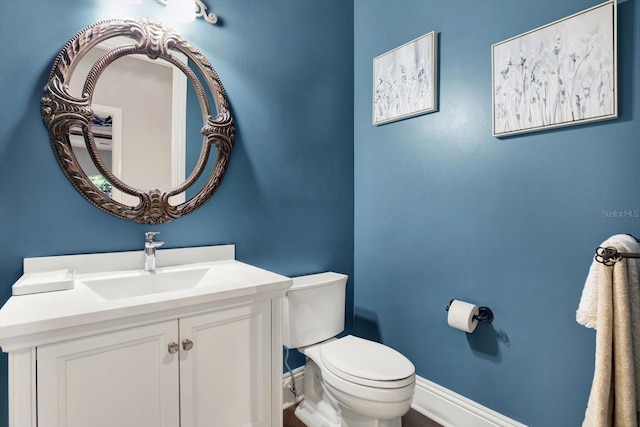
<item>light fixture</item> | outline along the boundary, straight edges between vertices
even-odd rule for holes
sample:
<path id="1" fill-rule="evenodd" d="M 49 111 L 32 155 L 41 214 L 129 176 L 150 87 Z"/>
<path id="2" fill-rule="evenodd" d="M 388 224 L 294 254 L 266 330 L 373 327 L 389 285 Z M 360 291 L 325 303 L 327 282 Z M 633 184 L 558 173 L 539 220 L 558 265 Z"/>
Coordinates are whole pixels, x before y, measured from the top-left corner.
<path id="1" fill-rule="evenodd" d="M 202 17 L 206 21 L 211 24 L 217 23 L 218 17 L 213 13 L 207 13 L 207 7 L 202 0 L 153 0 L 173 9 L 175 5 L 174 11 L 179 15 L 179 19 L 183 20 L 192 20 L 198 17 Z M 195 14 L 192 16 L 190 12 L 184 13 L 183 3 L 191 3 L 194 2 L 194 10 Z M 187 13 L 190 17 L 187 19 Z"/>

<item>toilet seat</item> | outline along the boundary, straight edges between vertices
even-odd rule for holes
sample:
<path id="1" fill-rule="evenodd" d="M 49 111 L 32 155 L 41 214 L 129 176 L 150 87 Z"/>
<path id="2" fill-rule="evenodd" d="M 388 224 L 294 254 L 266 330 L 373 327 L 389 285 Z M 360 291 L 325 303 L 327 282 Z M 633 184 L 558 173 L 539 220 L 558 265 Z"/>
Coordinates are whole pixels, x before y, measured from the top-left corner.
<path id="1" fill-rule="evenodd" d="M 413 385 L 415 380 L 415 367 L 405 356 L 393 349 L 382 344 L 349 335 L 342 338 L 325 343 L 320 346 L 320 357 L 325 368 L 338 378 L 362 386 L 383 389 L 395 389 Z"/>

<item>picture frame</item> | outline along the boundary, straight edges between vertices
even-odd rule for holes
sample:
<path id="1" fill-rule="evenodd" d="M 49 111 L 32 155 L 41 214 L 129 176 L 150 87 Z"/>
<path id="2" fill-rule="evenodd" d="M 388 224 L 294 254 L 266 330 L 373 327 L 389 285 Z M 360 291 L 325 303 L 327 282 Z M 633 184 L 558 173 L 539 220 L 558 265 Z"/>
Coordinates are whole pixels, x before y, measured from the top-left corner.
<path id="1" fill-rule="evenodd" d="M 492 45 L 492 106 L 493 136 L 500 137 L 618 118 L 617 57 L 617 5 L 615 0 L 611 0 L 501 42 Z"/>
<path id="2" fill-rule="evenodd" d="M 373 104 L 372 121 L 376 126 L 436 111 L 438 106 L 437 91 L 437 33 L 432 31 L 385 53 L 373 58 Z"/>

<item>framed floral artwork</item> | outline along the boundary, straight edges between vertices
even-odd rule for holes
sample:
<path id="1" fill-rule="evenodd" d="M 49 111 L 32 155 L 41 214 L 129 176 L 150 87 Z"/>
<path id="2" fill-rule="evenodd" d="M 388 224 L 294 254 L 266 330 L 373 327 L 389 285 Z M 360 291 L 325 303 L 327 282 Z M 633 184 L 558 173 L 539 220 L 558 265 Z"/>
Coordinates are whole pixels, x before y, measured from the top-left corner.
<path id="1" fill-rule="evenodd" d="M 496 44 L 492 45 L 493 135 L 498 137 L 617 118 L 617 88 L 616 1 L 612 0 Z"/>
<path id="2" fill-rule="evenodd" d="M 373 59 L 373 125 L 379 125 L 436 111 L 437 107 L 437 36 L 436 32 L 430 32 Z"/>

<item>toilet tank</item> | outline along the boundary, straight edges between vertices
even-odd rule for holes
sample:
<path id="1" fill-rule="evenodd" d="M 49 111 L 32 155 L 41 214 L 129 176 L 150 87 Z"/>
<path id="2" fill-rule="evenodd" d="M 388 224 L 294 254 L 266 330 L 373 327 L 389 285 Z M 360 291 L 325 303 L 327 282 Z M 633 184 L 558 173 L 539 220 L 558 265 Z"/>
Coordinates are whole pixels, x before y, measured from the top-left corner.
<path id="1" fill-rule="evenodd" d="M 297 348 L 307 346 L 321 342 L 335 336 L 344 330 L 345 312 L 345 294 L 348 275 L 331 272 L 322 273 L 292 278 L 293 284 L 286 294 L 283 305 L 283 344 L 289 348 Z"/>

